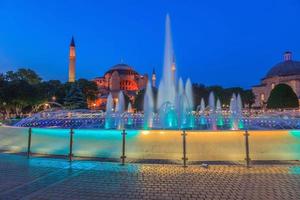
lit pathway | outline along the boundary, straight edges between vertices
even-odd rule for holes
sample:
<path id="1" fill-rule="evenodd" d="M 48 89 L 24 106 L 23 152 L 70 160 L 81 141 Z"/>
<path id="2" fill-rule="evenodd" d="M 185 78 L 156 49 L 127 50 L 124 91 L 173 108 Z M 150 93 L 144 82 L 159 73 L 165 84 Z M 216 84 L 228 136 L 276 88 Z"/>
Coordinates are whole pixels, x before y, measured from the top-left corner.
<path id="1" fill-rule="evenodd" d="M 184 169 L 179 165 L 173 165 L 129 164 L 123 167 L 116 163 L 106 163 L 86 161 L 74 161 L 71 166 L 66 160 L 58 159 L 32 158 L 28 160 L 24 156 L 0 154 L 0 199 L 7 200 L 13 199 L 54 200 L 97 199 L 300 199 L 300 165 L 260 165 L 247 169 L 242 166 L 223 166 L 217 165 L 211 166 L 207 169 L 194 165 Z"/>

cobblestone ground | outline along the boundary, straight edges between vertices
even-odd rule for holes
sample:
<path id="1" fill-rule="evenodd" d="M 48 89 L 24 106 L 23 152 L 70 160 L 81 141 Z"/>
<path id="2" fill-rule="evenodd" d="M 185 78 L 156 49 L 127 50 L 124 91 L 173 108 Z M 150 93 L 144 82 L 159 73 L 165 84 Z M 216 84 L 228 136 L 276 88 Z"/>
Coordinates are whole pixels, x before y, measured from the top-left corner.
<path id="1" fill-rule="evenodd" d="M 300 199 L 300 165 L 257 165 L 248 169 L 242 166 L 234 165 L 227 166 L 223 165 L 215 165 L 204 168 L 198 165 L 194 165 L 184 168 L 179 165 L 147 164 L 129 164 L 121 166 L 117 163 L 104 163 L 92 161 L 75 161 L 71 164 L 65 160 L 59 159 L 33 158 L 28 160 L 24 156 L 0 154 L 0 200 L 6 200 L 15 199 L 50 200 L 101 199 L 290 199 Z"/>

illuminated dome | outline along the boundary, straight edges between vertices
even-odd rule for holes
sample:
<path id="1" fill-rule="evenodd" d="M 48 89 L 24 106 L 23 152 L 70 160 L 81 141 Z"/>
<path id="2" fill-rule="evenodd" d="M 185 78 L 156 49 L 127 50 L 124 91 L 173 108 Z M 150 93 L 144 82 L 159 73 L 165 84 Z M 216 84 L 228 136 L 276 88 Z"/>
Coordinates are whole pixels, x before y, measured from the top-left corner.
<path id="1" fill-rule="evenodd" d="M 112 66 L 105 74 L 105 75 L 107 74 L 111 74 L 116 71 L 120 74 L 118 75 L 138 75 L 138 74 L 135 70 L 134 71 L 132 67 L 126 64 L 119 64 Z"/>
<path id="2" fill-rule="evenodd" d="M 277 76 L 287 76 L 296 75 L 300 75 L 300 62 L 292 60 L 292 53 L 290 52 L 286 52 L 284 55 L 284 61 L 279 63 L 270 69 L 265 78 L 269 78 Z"/>

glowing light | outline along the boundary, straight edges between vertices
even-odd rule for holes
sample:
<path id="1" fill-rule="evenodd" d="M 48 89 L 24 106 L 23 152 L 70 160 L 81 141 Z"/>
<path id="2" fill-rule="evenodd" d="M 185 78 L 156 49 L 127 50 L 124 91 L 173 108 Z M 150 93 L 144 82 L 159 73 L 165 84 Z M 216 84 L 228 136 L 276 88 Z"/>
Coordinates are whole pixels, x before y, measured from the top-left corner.
<path id="1" fill-rule="evenodd" d="M 151 133 L 148 131 L 143 131 L 141 132 L 143 135 L 147 135 Z"/>

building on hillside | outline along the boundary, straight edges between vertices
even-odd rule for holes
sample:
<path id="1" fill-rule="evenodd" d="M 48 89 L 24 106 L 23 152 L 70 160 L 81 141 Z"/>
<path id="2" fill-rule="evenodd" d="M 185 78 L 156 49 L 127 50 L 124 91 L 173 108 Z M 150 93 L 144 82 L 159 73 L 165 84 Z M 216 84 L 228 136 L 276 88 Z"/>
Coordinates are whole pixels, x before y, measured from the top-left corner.
<path id="1" fill-rule="evenodd" d="M 92 80 L 98 85 L 99 91 L 98 98 L 94 101 L 89 103 L 89 107 L 93 109 L 105 109 L 107 98 L 110 92 L 112 95 L 114 100 L 116 100 L 120 91 L 123 91 L 125 95 L 129 97 L 131 101 L 135 101 L 134 100 L 136 96 L 139 91 L 145 89 L 148 81 L 148 74 L 141 75 L 137 72 L 130 66 L 126 64 L 117 64 L 109 69 L 102 77 L 98 77 Z"/>
<path id="2" fill-rule="evenodd" d="M 277 64 L 269 70 L 265 77 L 262 79 L 260 84 L 252 87 L 252 90 L 255 96 L 255 104 L 252 106 L 259 107 L 263 107 L 265 106 L 267 101 L 272 90 L 277 84 L 281 84 L 281 83 L 289 85 L 300 99 L 300 62 L 298 61 L 294 61 L 292 58 L 292 52 L 285 52 L 284 55 L 284 60 L 281 62 Z"/>

